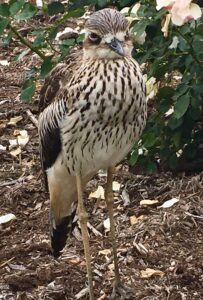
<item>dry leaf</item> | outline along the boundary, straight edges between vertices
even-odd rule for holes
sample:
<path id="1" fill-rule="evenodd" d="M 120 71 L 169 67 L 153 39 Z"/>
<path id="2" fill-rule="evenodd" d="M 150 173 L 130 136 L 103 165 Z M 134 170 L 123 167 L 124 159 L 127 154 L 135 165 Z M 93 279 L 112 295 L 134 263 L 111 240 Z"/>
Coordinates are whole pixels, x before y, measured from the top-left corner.
<path id="1" fill-rule="evenodd" d="M 123 205 L 125 207 L 129 205 L 130 203 L 130 198 L 128 192 L 124 189 L 123 188 L 122 195 L 121 196 L 124 202 Z"/>
<path id="2" fill-rule="evenodd" d="M 81 263 L 81 259 L 78 257 L 74 258 L 73 258 L 68 261 L 68 262 L 72 264 L 77 265 L 80 263 Z"/>
<path id="3" fill-rule="evenodd" d="M 17 140 L 19 145 L 21 146 L 25 146 L 28 142 L 29 140 L 29 136 L 26 130 L 21 130 L 20 133 L 21 134 L 17 136 Z"/>
<path id="4" fill-rule="evenodd" d="M 92 198 L 101 199 L 105 199 L 104 192 L 104 188 L 102 186 L 98 186 L 98 187 L 96 191 L 89 194 L 89 199 Z"/>
<path id="5" fill-rule="evenodd" d="M 19 146 L 17 149 L 10 151 L 10 154 L 15 157 L 16 157 L 21 153 L 21 149 Z"/>
<path id="6" fill-rule="evenodd" d="M 98 252 L 99 255 L 105 255 L 106 256 L 111 255 L 111 250 L 109 249 L 105 249 Z"/>
<path id="7" fill-rule="evenodd" d="M 108 217 L 107 219 L 103 221 L 103 224 L 106 232 L 110 231 L 110 220 Z"/>
<path id="8" fill-rule="evenodd" d="M 0 64 L 3 66 L 7 66 L 11 63 L 6 60 L 0 60 Z"/>
<path id="9" fill-rule="evenodd" d="M 152 205 L 158 203 L 158 200 L 149 200 L 145 199 L 147 200 L 141 200 L 140 203 L 141 206 L 148 205 Z"/>
<path id="10" fill-rule="evenodd" d="M 24 147 L 29 141 L 29 136 L 26 130 L 15 130 L 14 133 L 15 137 L 16 136 L 18 137 L 15 139 L 9 140 L 10 146 L 10 148 L 17 147 L 15 146 L 20 146 Z"/>
<path id="11" fill-rule="evenodd" d="M 9 122 L 8 121 L 8 125 L 12 125 L 16 126 L 17 123 L 23 119 L 23 117 L 21 116 L 17 116 L 12 118 L 11 118 Z"/>
<path id="12" fill-rule="evenodd" d="M 137 224 L 138 222 L 138 218 L 137 217 L 133 215 L 134 216 L 130 216 L 130 224 L 133 225 Z"/>
<path id="13" fill-rule="evenodd" d="M 119 192 L 121 187 L 121 184 L 115 181 L 113 181 L 112 186 L 113 191 L 115 192 Z"/>
<path id="14" fill-rule="evenodd" d="M 16 216 L 14 214 L 10 213 L 2 216 L 0 216 L 0 224 L 2 224 L 12 221 L 10 220 L 15 220 L 16 218 Z"/>
<path id="15" fill-rule="evenodd" d="M 0 145 L 0 151 L 6 151 L 7 147 L 6 149 L 6 146 Z"/>
<path id="16" fill-rule="evenodd" d="M 165 202 L 160 206 L 157 208 L 168 208 L 172 206 L 176 203 L 180 201 L 179 200 L 178 198 L 173 198 L 169 200 L 168 200 Z"/>
<path id="17" fill-rule="evenodd" d="M 156 270 L 149 268 L 145 269 L 147 270 L 141 270 L 141 278 L 149 278 L 153 276 L 158 276 L 162 277 L 164 276 L 164 272 L 160 271 L 161 270 Z"/>
<path id="18" fill-rule="evenodd" d="M 130 217 L 130 223 L 132 226 L 136 224 L 141 220 L 143 220 L 145 216 L 143 215 L 139 215 L 141 216 L 137 217 L 134 215 Z"/>

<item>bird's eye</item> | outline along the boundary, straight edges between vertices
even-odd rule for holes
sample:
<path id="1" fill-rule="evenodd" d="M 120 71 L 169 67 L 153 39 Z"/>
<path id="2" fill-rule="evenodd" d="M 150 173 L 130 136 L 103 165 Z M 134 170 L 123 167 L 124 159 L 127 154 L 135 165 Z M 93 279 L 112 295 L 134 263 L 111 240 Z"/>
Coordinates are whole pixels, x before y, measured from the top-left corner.
<path id="1" fill-rule="evenodd" d="M 98 35 L 94 33 L 90 33 L 89 35 L 89 39 L 94 43 L 98 43 L 102 40 L 101 39 Z"/>

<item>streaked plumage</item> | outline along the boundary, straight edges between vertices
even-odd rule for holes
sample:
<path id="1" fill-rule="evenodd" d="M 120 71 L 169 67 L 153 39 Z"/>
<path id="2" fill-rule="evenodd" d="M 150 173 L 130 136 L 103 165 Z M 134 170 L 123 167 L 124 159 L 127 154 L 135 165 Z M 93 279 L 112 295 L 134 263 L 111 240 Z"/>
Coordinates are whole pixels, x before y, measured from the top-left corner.
<path id="1" fill-rule="evenodd" d="M 145 87 L 140 69 L 136 61 L 131 57 L 132 43 L 129 37 L 127 20 L 117 11 L 110 9 L 104 9 L 92 15 L 86 23 L 87 34 L 82 51 L 74 55 L 66 62 L 55 67 L 47 78 L 41 92 L 40 101 L 39 133 L 42 165 L 44 170 L 50 195 L 51 207 L 52 248 L 57 257 L 65 244 L 68 232 L 71 228 L 77 205 L 77 195 L 76 174 L 80 174 L 83 186 L 96 174 L 99 169 L 108 169 L 118 163 L 125 157 L 141 134 L 146 122 L 146 106 Z"/>

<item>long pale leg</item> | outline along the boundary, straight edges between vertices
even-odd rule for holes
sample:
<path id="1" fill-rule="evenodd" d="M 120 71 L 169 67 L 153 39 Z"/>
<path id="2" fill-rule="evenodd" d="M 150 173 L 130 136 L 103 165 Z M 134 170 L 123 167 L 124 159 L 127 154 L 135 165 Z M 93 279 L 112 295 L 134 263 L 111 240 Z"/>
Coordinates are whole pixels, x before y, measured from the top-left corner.
<path id="1" fill-rule="evenodd" d="M 110 230 L 112 242 L 113 254 L 114 261 L 115 279 L 115 285 L 118 285 L 120 282 L 120 277 L 118 264 L 117 251 L 116 241 L 115 230 L 115 226 L 113 212 L 113 207 L 114 199 L 112 190 L 113 174 L 113 168 L 109 168 L 107 171 L 107 181 L 105 194 L 105 198 L 107 205 L 108 212 L 110 221 Z"/>
<path id="2" fill-rule="evenodd" d="M 77 187 L 78 197 L 78 215 L 81 227 L 83 241 L 85 257 L 86 261 L 87 272 L 88 278 L 89 288 L 90 300 L 94 300 L 93 287 L 93 283 L 91 266 L 91 262 L 90 249 L 88 232 L 87 225 L 87 220 L 88 216 L 84 205 L 83 199 L 82 188 L 82 183 L 81 176 L 82 175 L 78 174 L 76 176 Z"/>
<path id="3" fill-rule="evenodd" d="M 116 240 L 115 227 L 113 212 L 113 206 L 114 200 L 112 188 L 113 176 L 113 172 L 114 168 L 112 167 L 107 170 L 107 181 L 105 195 L 110 222 L 110 228 L 112 244 L 114 263 L 115 281 L 114 290 L 112 296 L 113 299 L 118 299 L 116 294 L 118 294 L 124 298 L 121 299 L 130 299 L 132 295 L 132 290 L 121 283 L 119 270 L 117 252 Z"/>

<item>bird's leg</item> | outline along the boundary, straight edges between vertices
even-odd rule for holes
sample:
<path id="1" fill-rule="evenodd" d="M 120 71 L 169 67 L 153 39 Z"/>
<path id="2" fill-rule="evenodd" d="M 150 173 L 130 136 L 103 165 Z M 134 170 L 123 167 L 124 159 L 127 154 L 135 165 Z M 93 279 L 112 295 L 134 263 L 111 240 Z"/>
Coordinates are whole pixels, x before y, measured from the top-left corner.
<path id="1" fill-rule="evenodd" d="M 88 216 L 85 208 L 83 200 L 82 185 L 81 175 L 80 174 L 76 174 L 77 189 L 78 195 L 78 215 L 80 223 L 82 234 L 86 263 L 88 279 L 89 287 L 90 300 L 94 300 L 93 287 L 93 283 L 91 266 L 91 262 L 90 249 L 88 232 L 87 225 L 87 220 Z"/>
<path id="2" fill-rule="evenodd" d="M 112 244 L 113 252 L 114 263 L 115 277 L 115 285 L 118 285 L 120 282 L 120 277 L 118 264 L 117 251 L 116 241 L 115 232 L 115 226 L 113 212 L 113 206 L 114 200 L 112 188 L 113 176 L 113 168 L 109 168 L 107 171 L 107 181 L 105 194 L 105 198 L 107 206 L 110 222 L 110 228 Z"/>
<path id="3" fill-rule="evenodd" d="M 112 297 L 111 299 L 118 299 L 118 295 L 122 297 L 122 299 L 131 299 L 132 293 L 132 289 L 126 286 L 121 283 L 119 270 L 117 252 L 116 240 L 115 227 L 113 212 L 113 208 L 114 198 L 112 189 L 113 175 L 113 167 L 112 167 L 107 170 L 107 181 L 105 193 L 105 198 L 107 205 L 108 212 L 110 221 L 110 228 L 112 244 L 114 262 L 115 282 Z"/>

